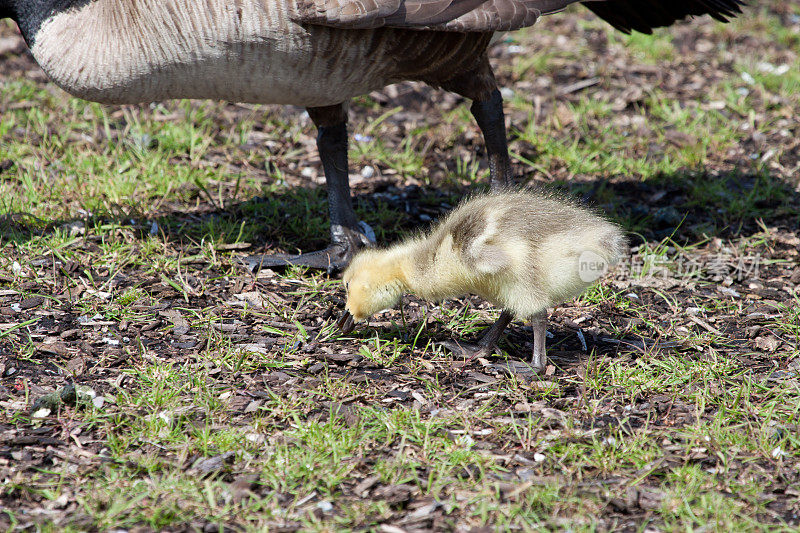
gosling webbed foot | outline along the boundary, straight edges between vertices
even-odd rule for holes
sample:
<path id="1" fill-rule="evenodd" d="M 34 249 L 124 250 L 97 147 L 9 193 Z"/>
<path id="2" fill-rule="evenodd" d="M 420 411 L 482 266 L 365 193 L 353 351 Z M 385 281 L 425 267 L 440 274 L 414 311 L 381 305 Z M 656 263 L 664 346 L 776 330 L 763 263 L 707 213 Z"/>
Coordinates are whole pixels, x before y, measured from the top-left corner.
<path id="1" fill-rule="evenodd" d="M 471 343 L 464 341 L 453 339 L 436 343 L 441 346 L 459 358 L 464 358 L 463 362 L 455 363 L 459 367 L 468 365 L 470 362 L 480 357 L 486 358 L 494 353 L 495 349 L 495 345 L 489 346 L 482 343 Z"/>
<path id="2" fill-rule="evenodd" d="M 509 360 L 499 364 L 493 365 L 494 369 L 508 373 L 510 375 L 514 375 L 527 378 L 538 375 L 542 373 L 542 369 L 537 369 L 532 365 L 524 361 Z"/>
<path id="3" fill-rule="evenodd" d="M 444 341 L 439 344 L 455 354 L 466 358 L 463 364 L 458 366 L 463 366 L 467 364 L 478 357 L 487 357 L 493 354 L 498 341 L 503 332 L 513 318 L 512 314 L 504 309 L 500 316 L 494 324 L 487 329 L 481 339 L 475 344 L 456 340 Z"/>

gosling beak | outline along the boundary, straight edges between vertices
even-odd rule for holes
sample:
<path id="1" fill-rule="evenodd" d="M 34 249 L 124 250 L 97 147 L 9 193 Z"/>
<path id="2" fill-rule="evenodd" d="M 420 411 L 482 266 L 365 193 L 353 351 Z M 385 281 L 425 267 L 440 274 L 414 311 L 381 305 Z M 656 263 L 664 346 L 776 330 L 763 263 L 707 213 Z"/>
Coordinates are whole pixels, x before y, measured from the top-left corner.
<path id="1" fill-rule="evenodd" d="M 354 330 L 355 322 L 352 314 L 348 311 L 344 311 L 342 315 L 336 324 L 340 329 L 345 336 Z"/>

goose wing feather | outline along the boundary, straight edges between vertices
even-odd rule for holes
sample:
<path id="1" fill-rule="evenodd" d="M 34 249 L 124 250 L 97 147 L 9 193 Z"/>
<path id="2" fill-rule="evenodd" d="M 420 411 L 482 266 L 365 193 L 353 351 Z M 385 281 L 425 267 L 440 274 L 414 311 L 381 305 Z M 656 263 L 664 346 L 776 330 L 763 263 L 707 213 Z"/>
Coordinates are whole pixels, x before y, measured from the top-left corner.
<path id="1" fill-rule="evenodd" d="M 297 14 L 292 18 L 297 22 L 352 29 L 363 29 L 385 27 L 444 30 L 448 31 L 469 32 L 509 31 L 532 25 L 540 15 L 559 11 L 578 0 L 298 0 Z"/>
<path id="2" fill-rule="evenodd" d="M 724 22 L 741 12 L 741 7 L 746 4 L 744 0 L 591 0 L 582 2 L 587 8 L 619 30 L 629 33 L 633 30 L 649 34 L 654 28 L 668 26 L 689 16 L 698 16 L 707 14 L 716 19 Z"/>
<path id="3" fill-rule="evenodd" d="M 296 22 L 351 29 L 365 29 L 383 27 L 471 32 L 509 31 L 532 25 L 539 16 L 559 11 L 579 0 L 297 0 L 297 11 L 292 18 Z M 583 4 L 601 18 L 623 32 L 638 31 L 651 34 L 653 28 L 669 25 L 686 17 L 707 14 L 721 21 L 740 13 L 745 0 L 583 0 Z"/>

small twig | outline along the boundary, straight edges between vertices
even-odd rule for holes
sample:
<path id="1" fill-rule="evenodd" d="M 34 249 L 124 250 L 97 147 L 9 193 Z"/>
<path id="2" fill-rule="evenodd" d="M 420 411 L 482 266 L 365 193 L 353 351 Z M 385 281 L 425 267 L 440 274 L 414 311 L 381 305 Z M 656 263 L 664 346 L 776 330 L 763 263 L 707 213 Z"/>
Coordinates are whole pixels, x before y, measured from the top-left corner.
<path id="1" fill-rule="evenodd" d="M 694 316 L 688 315 L 689 320 L 700 326 L 709 332 L 718 335 L 723 336 L 722 332 L 712 326 L 706 322 Z"/>
<path id="2" fill-rule="evenodd" d="M 561 96 L 567 95 L 584 89 L 600 83 L 600 78 L 596 77 L 591 78 L 579 81 L 566 86 L 561 87 L 558 91 L 558 95 Z"/>

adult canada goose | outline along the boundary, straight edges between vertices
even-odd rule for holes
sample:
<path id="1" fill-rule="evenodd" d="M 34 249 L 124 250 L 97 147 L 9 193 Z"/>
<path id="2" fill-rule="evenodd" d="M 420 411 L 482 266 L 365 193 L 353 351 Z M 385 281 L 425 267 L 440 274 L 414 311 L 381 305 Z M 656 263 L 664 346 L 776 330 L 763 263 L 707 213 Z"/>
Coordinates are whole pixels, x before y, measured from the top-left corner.
<path id="1" fill-rule="evenodd" d="M 398 303 L 403 293 L 409 292 L 427 300 L 436 301 L 469 293 L 476 294 L 503 308 L 502 315 L 476 346 L 454 343 L 472 357 L 491 354 L 499 337 L 512 318 L 532 320 L 534 336 L 532 366 L 539 371 L 544 367 L 546 323 L 546 310 L 579 294 L 625 254 L 626 240 L 619 228 L 591 211 L 559 198 L 530 191 L 499 191 L 464 202 L 426 234 L 385 249 L 365 249 L 356 255 L 342 276 L 347 293 L 346 312 L 338 323 L 347 334 L 358 321 Z"/>
<path id="2" fill-rule="evenodd" d="M 37 62 L 54 82 L 74 96 L 105 103 L 128 104 L 176 98 L 211 98 L 242 102 L 291 104 L 306 107 L 318 131 L 317 143 L 328 187 L 332 245 L 324 251 L 294 257 L 290 262 L 320 267 L 342 267 L 367 240 L 352 207 L 348 178 L 346 108 L 349 99 L 398 81 L 419 80 L 457 93 L 472 100 L 471 110 L 485 138 L 493 189 L 506 184 L 510 174 L 502 101 L 485 51 L 494 33 L 532 25 L 540 15 L 557 12 L 576 0 L 204 0 L 0 0 L 0 17 L 15 19 Z M 595 0 L 583 2 L 589 9 L 622 31 L 648 31 L 691 15 L 707 14 L 722 21 L 740 11 L 741 0 Z M 287 258 L 261 258 L 264 265 L 284 264 Z"/>

